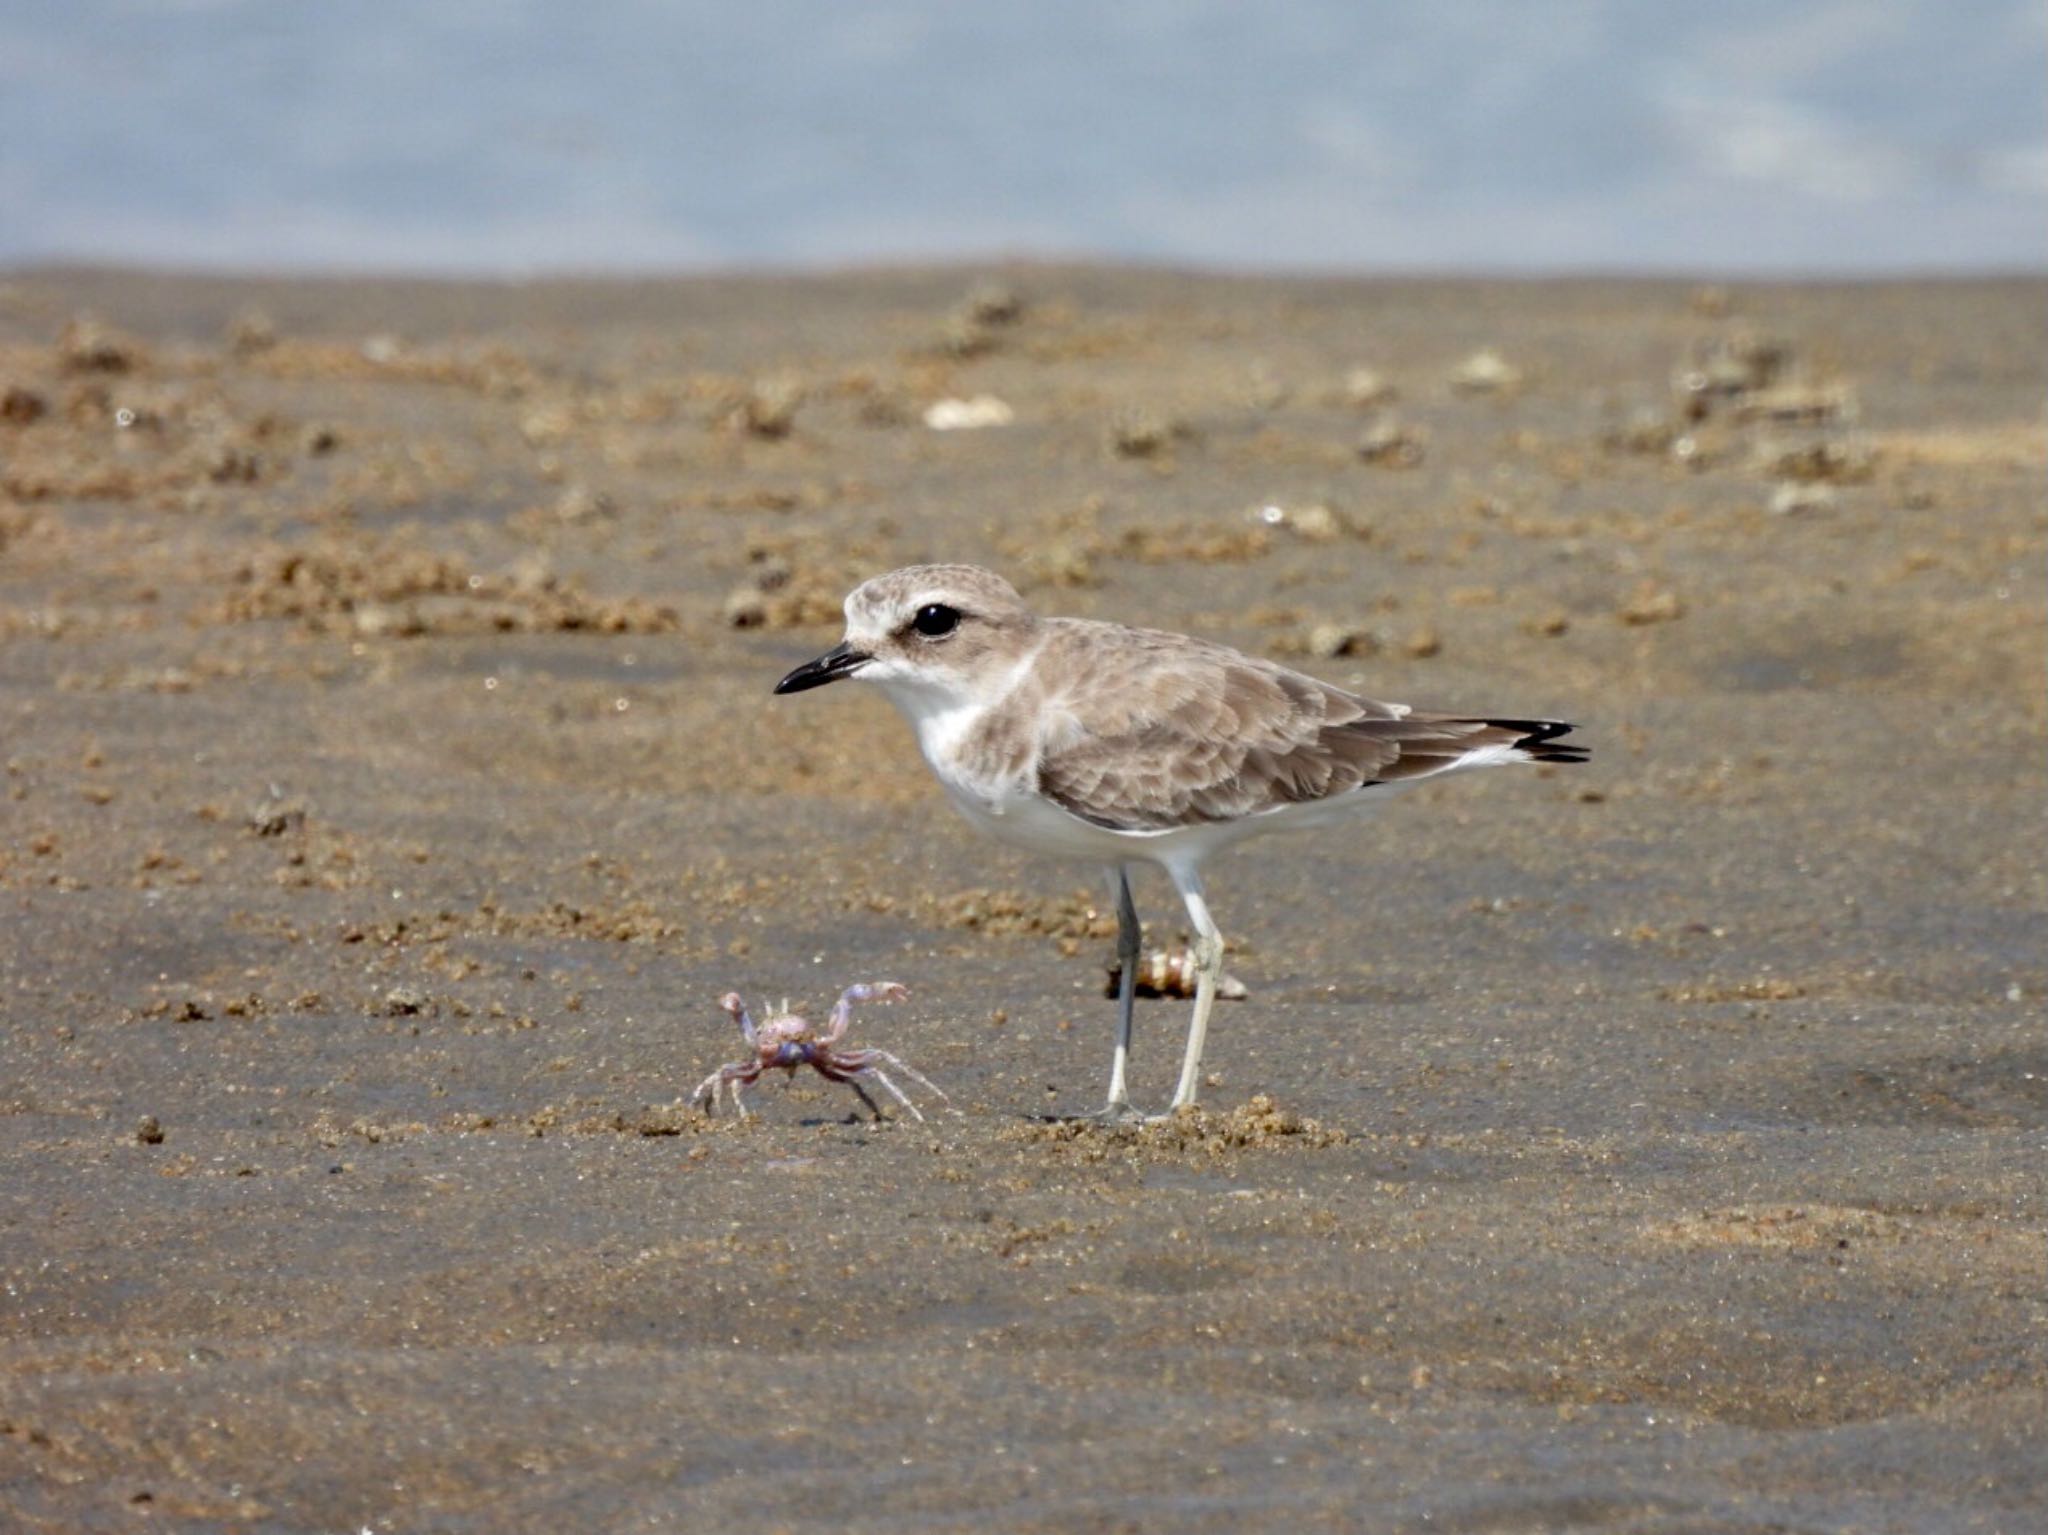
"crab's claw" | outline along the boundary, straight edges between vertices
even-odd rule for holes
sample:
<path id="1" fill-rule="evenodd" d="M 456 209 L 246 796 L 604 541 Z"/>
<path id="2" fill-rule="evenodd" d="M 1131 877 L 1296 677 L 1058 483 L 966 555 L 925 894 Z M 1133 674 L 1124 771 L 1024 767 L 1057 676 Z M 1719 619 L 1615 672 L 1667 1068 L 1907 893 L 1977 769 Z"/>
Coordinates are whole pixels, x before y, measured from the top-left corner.
<path id="1" fill-rule="evenodd" d="M 721 997 L 719 1005 L 738 1025 L 747 1043 L 752 1046 L 756 1040 L 756 1029 L 740 995 L 736 992 L 728 992 Z"/>
<path id="2" fill-rule="evenodd" d="M 909 990 L 898 982 L 860 983 L 848 988 L 843 998 L 850 1003 L 883 1002 L 898 1002 L 908 999 Z"/>

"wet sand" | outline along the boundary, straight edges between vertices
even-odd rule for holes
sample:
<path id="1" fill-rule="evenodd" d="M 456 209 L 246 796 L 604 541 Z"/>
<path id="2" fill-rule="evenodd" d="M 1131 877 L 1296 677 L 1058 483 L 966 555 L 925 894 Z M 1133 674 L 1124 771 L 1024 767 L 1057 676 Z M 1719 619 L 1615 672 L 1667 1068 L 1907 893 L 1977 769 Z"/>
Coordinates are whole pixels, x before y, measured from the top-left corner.
<path id="1" fill-rule="evenodd" d="M 29 272 L 0 284 L 0 1527 L 21 1531 L 1256 1530 L 2025 1531 L 2048 1522 L 2048 1117 L 2041 281 L 1782 286 L 1282 281 L 1041 268 L 889 273 L 838 278 L 456 286 Z M 1110 922 L 1094 874 L 985 845 L 946 811 L 892 710 L 855 687 L 771 700 L 774 679 L 835 641 L 837 597 L 858 576 L 926 557 L 992 564 L 1045 609 L 1196 631 L 1415 704 L 1577 720 L 1594 761 L 1428 785 L 1345 835 L 1256 844 L 1212 868 L 1211 897 L 1250 998 L 1218 1008 L 1202 1121 L 1133 1140 L 1052 1123 L 1098 1104 L 1108 1063 Z M 821 1011 L 853 980 L 899 980 L 912 999 L 857 1014 L 852 1039 L 897 1051 L 962 1111 L 876 1124 L 821 1078 L 765 1081 L 743 1126 L 683 1101 L 740 1043 L 715 1001 L 728 988 Z M 1134 1089 L 1156 1106 L 1171 1090 L 1187 1003 L 1141 1004 Z M 935 432 L 929 407 L 988 394 L 1011 408 L 1008 425 Z M 1137 890 L 1154 944 L 1184 937 L 1163 879 Z"/>

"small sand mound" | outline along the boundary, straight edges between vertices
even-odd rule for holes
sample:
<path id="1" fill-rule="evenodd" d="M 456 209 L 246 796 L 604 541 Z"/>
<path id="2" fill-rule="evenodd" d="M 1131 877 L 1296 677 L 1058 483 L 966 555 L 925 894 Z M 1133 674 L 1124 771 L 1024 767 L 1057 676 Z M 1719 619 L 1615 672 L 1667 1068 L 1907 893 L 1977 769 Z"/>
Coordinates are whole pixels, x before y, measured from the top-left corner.
<path id="1" fill-rule="evenodd" d="M 1070 1147 L 1095 1160 L 1119 1148 L 1166 1155 L 1202 1153 L 1219 1156 L 1242 1150 L 1317 1150 L 1348 1143 L 1348 1134 L 1282 1108 L 1270 1095 L 1258 1094 L 1239 1107 L 1217 1112 L 1194 1104 L 1160 1120 L 1111 1125 L 1090 1120 L 1067 1120 L 1035 1123 L 1021 1127 L 1014 1136 L 1029 1142 Z"/>
<path id="2" fill-rule="evenodd" d="M 586 1118 L 572 1125 L 572 1132 L 579 1134 L 617 1134 L 651 1138 L 700 1135 L 715 1128 L 714 1121 L 692 1106 L 679 1102 L 673 1104 L 644 1106 L 633 1112 L 616 1111 Z"/>

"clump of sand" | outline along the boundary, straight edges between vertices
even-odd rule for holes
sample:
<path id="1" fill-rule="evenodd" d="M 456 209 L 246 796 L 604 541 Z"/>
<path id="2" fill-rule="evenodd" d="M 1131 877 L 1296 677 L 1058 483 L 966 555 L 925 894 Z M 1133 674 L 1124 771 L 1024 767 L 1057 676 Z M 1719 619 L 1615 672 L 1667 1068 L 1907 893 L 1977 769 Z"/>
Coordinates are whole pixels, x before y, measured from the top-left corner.
<path id="1" fill-rule="evenodd" d="M 1038 1122 L 1019 1127 L 1013 1137 L 1032 1143 L 1069 1148 L 1086 1160 L 1101 1160 L 1118 1150 L 1174 1158 L 1200 1155 L 1223 1156 L 1242 1151 L 1320 1150 L 1349 1143 L 1349 1134 L 1281 1107 L 1270 1095 L 1260 1093 L 1238 1107 L 1220 1111 L 1193 1104 L 1160 1119 L 1108 1124 L 1091 1120 L 1062 1120 Z"/>

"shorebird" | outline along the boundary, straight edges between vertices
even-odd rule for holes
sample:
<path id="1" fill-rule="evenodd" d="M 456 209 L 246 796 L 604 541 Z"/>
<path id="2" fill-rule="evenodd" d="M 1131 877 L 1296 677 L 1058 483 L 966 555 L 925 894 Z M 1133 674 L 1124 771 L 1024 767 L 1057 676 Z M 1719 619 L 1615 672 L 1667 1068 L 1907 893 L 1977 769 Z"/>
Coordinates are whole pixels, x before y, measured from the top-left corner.
<path id="1" fill-rule="evenodd" d="M 1586 749 L 1558 741 L 1574 727 L 1560 721 L 1429 713 L 1361 697 L 1302 673 L 1201 639 L 1104 622 L 1033 615 L 1008 581 L 980 567 L 950 564 L 906 567 L 862 583 L 846 599 L 843 642 L 783 677 L 773 691 L 785 695 L 854 677 L 878 685 L 910 722 L 925 760 L 956 808 L 981 831 L 1026 850 L 1091 860 L 1107 867 L 1116 893 L 1122 980 L 1105 1119 L 1137 1117 L 1126 1088 L 1140 929 L 1128 878 L 1133 861 L 1155 863 L 1174 882 L 1196 934 L 1197 987 L 1182 1068 L 1168 1112 L 1193 1104 L 1224 948 L 1204 895 L 1201 868 L 1214 855 L 1252 836 L 1331 825 L 1425 778 L 1496 763 L 1585 761 Z"/>

